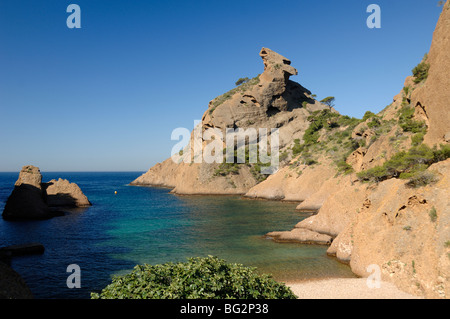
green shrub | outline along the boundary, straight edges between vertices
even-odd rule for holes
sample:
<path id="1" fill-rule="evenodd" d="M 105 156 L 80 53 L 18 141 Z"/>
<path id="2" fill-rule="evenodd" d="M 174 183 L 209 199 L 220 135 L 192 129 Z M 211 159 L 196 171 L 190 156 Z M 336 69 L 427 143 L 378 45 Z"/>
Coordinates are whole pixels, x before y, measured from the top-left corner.
<path id="1" fill-rule="evenodd" d="M 294 146 L 292 148 L 293 155 L 296 156 L 302 152 L 304 148 L 304 146 L 300 144 L 299 145 L 299 141 L 298 143 L 294 143 Z"/>
<path id="2" fill-rule="evenodd" d="M 350 130 L 354 130 L 352 129 L 357 126 L 360 122 L 361 124 L 361 120 L 353 117 L 350 118 L 349 116 L 345 115 L 343 116 L 339 116 L 337 124 L 338 122 L 339 126 L 344 127 L 349 126 Z"/>
<path id="3" fill-rule="evenodd" d="M 310 157 L 312 156 L 306 156 L 303 160 L 303 161 L 305 165 L 309 166 L 319 163 L 314 159 Z M 308 155 L 310 155 L 309 153 Z"/>
<path id="4" fill-rule="evenodd" d="M 154 266 L 145 264 L 136 266 L 132 272 L 126 275 L 114 277 L 111 284 L 98 293 L 91 293 L 91 299 L 295 299 L 296 297 L 288 287 L 275 281 L 268 275 L 261 275 L 256 272 L 256 268 L 246 267 L 240 264 L 228 263 L 216 257 L 209 256 L 205 258 L 191 258 L 185 263 L 168 263 Z"/>
<path id="5" fill-rule="evenodd" d="M 363 181 L 379 182 L 391 178 L 411 179 L 416 178 L 417 180 L 411 182 L 412 187 L 415 185 L 420 186 L 421 180 L 425 182 L 432 182 L 431 175 L 423 173 L 431 164 L 445 160 L 450 157 L 450 145 L 441 145 L 439 151 L 435 146 L 433 149 L 422 143 L 421 145 L 412 147 L 408 152 L 403 151 L 396 154 L 382 165 L 358 173 L 358 178 Z"/>
<path id="6" fill-rule="evenodd" d="M 288 159 L 289 155 L 287 151 L 282 152 L 279 156 L 279 162 L 282 162 Z"/>
<path id="7" fill-rule="evenodd" d="M 349 164 L 344 160 L 340 161 L 336 164 L 338 169 L 338 174 L 342 174 L 345 175 L 352 173 L 354 171 L 352 166 Z"/>
<path id="8" fill-rule="evenodd" d="M 265 155 L 260 153 L 258 144 L 256 150 L 257 154 L 256 163 L 250 163 L 250 150 L 248 144 L 244 151 L 244 158 L 240 159 L 244 162 L 239 162 L 238 151 L 234 149 L 234 157 L 233 162 L 227 164 L 226 157 L 226 149 L 224 149 L 223 154 L 224 156 L 223 161 L 214 172 L 214 176 L 221 176 L 238 175 L 240 172 L 240 168 L 244 166 L 250 167 L 250 171 L 254 178 L 259 182 L 264 181 L 270 175 L 261 173 L 262 168 L 271 166 L 271 161 L 270 154 Z M 288 158 L 288 152 L 284 152 L 279 155 L 279 160 L 280 162 Z"/>
<path id="9" fill-rule="evenodd" d="M 317 143 L 319 136 L 319 131 L 323 128 L 330 129 L 339 126 L 338 121 L 335 120 L 340 116 L 338 114 L 330 112 L 329 110 L 323 110 L 321 111 L 315 111 L 307 118 L 310 123 L 309 127 L 305 131 L 303 138 L 306 145 L 313 144 Z"/>
<path id="10" fill-rule="evenodd" d="M 270 166 L 270 163 L 266 164 L 260 163 L 256 163 L 252 165 L 250 169 L 250 172 L 255 179 L 258 183 L 263 181 L 267 179 L 268 175 L 264 174 L 261 173 L 261 171 L 262 167 L 266 167 Z"/>
<path id="11" fill-rule="evenodd" d="M 411 135 L 412 146 L 417 146 L 421 144 L 423 142 L 425 134 L 424 132 L 421 132 L 416 134 L 412 136 Z"/>
<path id="12" fill-rule="evenodd" d="M 439 151 L 436 147 L 434 148 L 433 149 L 433 161 L 436 162 L 443 161 L 449 158 L 450 158 L 450 144 L 442 144 L 441 143 Z"/>
<path id="13" fill-rule="evenodd" d="M 244 83 L 246 83 L 251 80 L 247 77 L 244 78 L 239 78 L 235 83 L 236 86 L 238 86 Z"/>
<path id="14" fill-rule="evenodd" d="M 379 127 L 381 126 L 381 122 L 378 117 L 374 117 L 369 121 L 367 122 L 367 126 L 372 129 L 375 128 Z"/>
<path id="15" fill-rule="evenodd" d="M 434 222 L 437 220 L 437 212 L 435 207 L 433 206 L 429 212 L 429 216 L 431 221 Z"/>
<path id="16" fill-rule="evenodd" d="M 331 108 L 335 106 L 334 105 L 335 97 L 331 96 L 327 97 L 320 101 L 320 102 L 326 104 L 331 110 Z"/>
<path id="17" fill-rule="evenodd" d="M 424 121 L 418 121 L 414 120 L 414 117 L 415 109 L 408 104 L 404 104 L 400 110 L 398 111 L 399 121 L 398 120 L 399 125 L 403 130 L 404 132 L 421 133 L 425 133 L 427 129 L 427 127 Z"/>
<path id="18" fill-rule="evenodd" d="M 212 102 L 212 107 L 213 105 L 212 112 L 210 109 L 210 115 L 214 110 L 214 109 L 226 101 L 230 99 L 235 94 L 239 92 L 244 92 L 254 86 L 258 84 L 260 80 L 259 77 L 261 75 L 257 75 L 257 76 L 249 80 L 247 80 L 248 78 L 242 78 L 238 80 L 245 80 L 239 86 L 215 98 Z"/>
<path id="19" fill-rule="evenodd" d="M 363 117 L 362 120 L 362 121 L 366 121 L 368 119 L 372 117 L 376 117 L 376 116 L 373 112 L 369 111 L 366 111 L 366 112 Z"/>
<path id="20" fill-rule="evenodd" d="M 426 64 L 427 58 L 427 53 L 421 63 L 418 64 L 412 71 L 414 77 L 413 81 L 417 84 L 427 79 L 430 66 L 427 62 Z"/>
<path id="21" fill-rule="evenodd" d="M 226 176 L 230 174 L 234 174 L 235 175 L 239 174 L 239 164 L 235 163 L 228 163 L 224 162 L 220 164 L 218 169 L 215 170 L 214 176 Z"/>
<path id="22" fill-rule="evenodd" d="M 407 184 L 407 186 L 414 188 L 421 187 L 434 183 L 437 181 L 437 177 L 434 172 L 426 171 L 419 171 L 419 172 L 413 175 L 410 179 Z"/>
<path id="23" fill-rule="evenodd" d="M 410 92 L 410 88 L 408 85 L 407 87 L 403 87 L 403 91 L 405 96 L 408 96 Z"/>
<path id="24" fill-rule="evenodd" d="M 376 167 L 357 173 L 358 178 L 362 181 L 379 182 L 384 180 L 387 179 L 392 176 L 387 170 L 384 166 L 376 166 Z"/>

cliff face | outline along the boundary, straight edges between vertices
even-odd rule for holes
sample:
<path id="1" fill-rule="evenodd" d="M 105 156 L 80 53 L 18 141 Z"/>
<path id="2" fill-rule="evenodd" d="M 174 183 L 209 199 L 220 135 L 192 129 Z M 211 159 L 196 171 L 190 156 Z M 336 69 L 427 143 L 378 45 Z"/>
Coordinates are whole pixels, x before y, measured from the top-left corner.
<path id="1" fill-rule="evenodd" d="M 446 142 L 450 142 L 450 114 L 449 110 L 450 92 L 450 4 L 448 0 L 444 7 L 441 15 L 434 32 L 432 43 L 428 56 L 427 63 L 429 63 L 429 76 L 423 85 L 413 92 L 412 97 L 412 103 L 416 109 L 416 113 L 423 116 L 429 126 L 429 130 L 425 138 L 425 142 L 429 144 L 434 144 Z"/>
<path id="2" fill-rule="evenodd" d="M 303 238 L 296 238 L 295 234 L 304 228 L 314 233 L 331 235 L 334 239 L 327 253 L 349 264 L 353 272 L 363 277 L 371 275 L 368 267 L 372 265 L 378 266 L 383 280 L 393 283 L 406 292 L 431 298 L 448 298 L 450 294 L 450 208 L 449 199 L 450 183 L 449 179 L 450 165 L 448 142 L 449 122 L 448 103 L 450 99 L 450 71 L 449 67 L 450 41 L 450 5 L 447 1 L 437 26 L 428 58 L 423 62 L 428 64 L 428 76 L 423 80 L 411 76 L 406 78 L 403 90 L 394 98 L 393 103 L 377 115 L 369 115 L 352 130 L 352 139 L 361 141 L 360 146 L 345 159 L 354 171 L 346 175 L 329 176 L 316 185 L 311 172 L 296 177 L 295 184 L 301 185 L 308 183 L 314 191 L 302 192 L 297 198 L 304 200 L 297 209 L 317 209 L 316 214 L 298 223 L 292 231 L 284 232 L 284 237 L 299 241 L 307 241 Z M 385 177 L 385 172 L 398 169 L 398 165 L 404 165 L 403 160 L 425 163 L 428 159 L 420 151 L 428 149 L 422 146 L 422 138 L 424 143 L 430 146 L 441 144 L 446 153 L 441 160 L 417 175 L 427 180 L 422 184 L 414 184 L 394 172 L 390 178 Z M 265 189 L 284 189 L 295 181 L 287 174 L 280 176 L 276 174 L 248 192 L 254 196 L 265 196 Z M 311 168 L 313 172 L 326 170 L 323 164 Z M 371 175 L 372 181 L 368 182 L 360 177 Z"/>
<path id="3" fill-rule="evenodd" d="M 328 252 L 343 261 L 349 262 L 353 272 L 365 278 L 372 273 L 366 270 L 371 265 L 377 265 L 381 271 L 382 278 L 386 281 L 391 281 L 404 291 L 430 298 L 448 298 L 450 291 L 450 250 L 449 246 L 450 232 L 450 212 L 449 193 L 450 159 L 432 165 L 429 169 L 437 174 L 439 181 L 435 184 L 415 189 L 407 186 L 405 180 L 393 179 L 381 183 L 375 187 L 360 190 L 361 194 L 359 200 L 349 199 L 354 192 L 346 190 L 334 195 L 329 201 L 329 205 L 335 202 L 339 195 L 347 198 L 354 210 L 352 217 L 335 239 Z M 329 215 L 337 215 L 329 208 L 325 208 L 322 214 Z"/>
<path id="4" fill-rule="evenodd" d="M 244 194 L 267 176 L 261 176 L 259 166 L 243 164 L 197 163 L 193 155 L 196 144 L 204 151 L 212 139 L 205 138 L 204 133 L 208 130 L 218 130 L 225 136 L 226 129 L 257 129 L 266 128 L 268 132 L 268 140 L 270 140 L 270 129 L 278 128 L 280 152 L 287 150 L 292 144 L 295 139 L 301 139 L 309 124 L 307 118 L 313 112 L 329 108 L 310 97 L 311 93 L 299 84 L 290 80 L 290 76 L 297 75 L 297 70 L 291 66 L 291 61 L 277 53 L 267 48 L 262 48 L 260 55 L 264 64 L 264 73 L 252 79 L 247 79 L 240 85 L 226 93 L 212 100 L 202 118 L 199 129 L 202 134 L 200 140 L 195 139 L 193 130 L 190 144 L 184 149 L 182 153 L 157 164 L 144 174 L 131 183 L 131 185 L 146 186 L 160 186 L 172 188 L 174 193 L 183 194 Z M 287 154 L 286 163 L 291 155 Z"/>

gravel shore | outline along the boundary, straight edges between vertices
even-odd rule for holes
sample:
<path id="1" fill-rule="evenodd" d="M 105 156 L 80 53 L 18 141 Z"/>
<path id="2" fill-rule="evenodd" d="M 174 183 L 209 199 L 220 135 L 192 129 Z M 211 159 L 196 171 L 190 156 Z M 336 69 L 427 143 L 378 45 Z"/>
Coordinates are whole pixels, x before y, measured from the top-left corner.
<path id="1" fill-rule="evenodd" d="M 421 298 L 407 293 L 400 290 L 393 284 L 381 281 L 380 288 L 369 288 L 366 281 L 366 278 L 339 278 L 337 279 L 331 279 L 293 283 L 286 283 L 298 297 L 300 299 L 419 299 Z"/>

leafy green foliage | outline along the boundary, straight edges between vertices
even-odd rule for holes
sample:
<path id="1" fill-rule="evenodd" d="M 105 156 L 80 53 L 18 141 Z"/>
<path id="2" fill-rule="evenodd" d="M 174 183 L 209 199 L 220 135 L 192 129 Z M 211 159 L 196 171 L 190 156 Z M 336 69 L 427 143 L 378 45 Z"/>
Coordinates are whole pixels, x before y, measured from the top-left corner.
<path id="1" fill-rule="evenodd" d="M 352 131 L 362 120 L 347 116 L 342 116 L 329 110 L 313 111 L 308 118 L 310 124 L 303 137 L 303 143 L 298 139 L 294 140 L 294 144 L 292 148 L 292 152 L 294 156 L 301 155 L 295 164 L 299 164 L 312 165 L 317 163 L 320 154 L 324 153 L 333 160 L 337 167 L 337 174 L 347 174 L 353 171 L 352 167 L 345 162 L 350 153 L 359 147 L 359 143 L 351 138 Z M 329 132 L 325 135 L 323 140 L 319 142 L 320 130 L 325 130 Z M 298 165 L 292 165 L 291 168 L 294 168 Z"/>
<path id="2" fill-rule="evenodd" d="M 216 107 L 217 107 L 229 99 L 235 94 L 239 92 L 244 92 L 248 90 L 255 85 L 259 83 L 260 80 L 259 75 L 247 81 L 248 78 L 244 78 L 244 82 L 243 82 L 237 87 L 217 97 L 213 100 L 211 109 L 210 110 L 210 114 L 212 114 Z M 238 81 L 241 80 L 240 78 Z"/>
<path id="3" fill-rule="evenodd" d="M 240 264 L 228 263 L 216 257 L 209 256 L 205 258 L 191 258 L 185 263 L 168 263 L 160 265 L 137 265 L 132 272 L 126 275 L 114 277 L 111 283 L 99 293 L 91 293 L 91 299 L 295 299 L 296 297 L 288 287 L 274 280 L 268 275 L 256 273 L 256 268 L 246 267 Z"/>
<path id="4" fill-rule="evenodd" d="M 433 206 L 429 212 L 429 216 L 431 221 L 434 222 L 436 222 L 437 218 L 437 212 L 435 207 Z"/>
<path id="5" fill-rule="evenodd" d="M 250 172 L 257 182 L 261 182 L 267 179 L 268 175 L 260 173 L 263 167 L 269 167 L 271 164 L 269 154 L 265 155 L 260 153 L 258 144 L 256 149 L 257 153 L 256 163 L 250 163 L 250 159 L 249 146 L 247 145 L 244 151 L 243 163 L 238 161 L 238 152 L 236 149 L 234 152 L 234 159 L 232 163 L 226 163 L 226 149 L 224 149 L 224 157 L 223 161 L 215 171 L 213 176 L 219 176 L 238 175 L 242 164 L 250 167 Z M 282 155 L 285 156 L 289 154 L 281 154 L 279 160 L 282 161 Z"/>
<path id="6" fill-rule="evenodd" d="M 311 123 L 309 127 L 305 131 L 303 139 L 305 144 L 312 144 L 317 143 L 319 136 L 319 131 L 323 128 L 330 129 L 339 125 L 335 120 L 339 117 L 339 114 L 334 113 L 327 110 L 323 110 L 321 111 L 316 111 L 311 114 L 307 119 Z"/>
<path id="7" fill-rule="evenodd" d="M 432 164 L 446 159 L 450 157 L 450 145 L 441 145 L 439 151 L 436 147 L 431 148 L 424 144 L 421 145 L 413 147 L 408 151 L 403 151 L 396 154 L 382 165 L 368 170 L 362 171 L 357 174 L 359 179 L 363 181 L 379 182 L 387 179 L 396 177 L 406 179 L 419 178 L 422 173 Z M 422 181 L 432 181 L 429 176 L 423 175 Z M 416 182 L 412 181 L 413 185 L 421 186 L 421 182 Z"/>
<path id="8" fill-rule="evenodd" d="M 427 62 L 426 64 L 427 58 L 427 54 L 426 54 L 423 59 L 422 62 L 417 65 L 412 71 L 414 78 L 415 79 L 413 81 L 417 84 L 421 82 L 426 80 L 428 76 L 428 73 L 430 66 Z"/>
<path id="9" fill-rule="evenodd" d="M 331 108 L 335 106 L 334 105 L 335 97 L 331 96 L 327 97 L 320 101 L 320 102 L 325 104 Z"/>
<path id="10" fill-rule="evenodd" d="M 438 180 L 436 175 L 432 172 L 428 171 L 425 170 L 417 173 L 411 177 L 407 184 L 410 187 L 415 188 L 420 187 L 434 183 Z"/>
<path id="11" fill-rule="evenodd" d="M 236 175 L 239 174 L 239 164 L 235 163 L 228 163 L 224 162 L 220 164 L 218 169 L 215 170 L 214 176 L 226 176 L 232 174 Z"/>
<path id="12" fill-rule="evenodd" d="M 239 78 L 235 83 L 236 86 L 238 86 L 251 80 L 247 77 L 244 78 Z"/>
<path id="13" fill-rule="evenodd" d="M 354 171 L 352 166 L 349 164 L 344 160 L 337 162 L 338 174 L 341 174 L 346 175 L 351 173 Z"/>
<path id="14" fill-rule="evenodd" d="M 402 128 L 404 132 L 421 133 L 425 133 L 427 129 L 426 123 L 422 121 L 418 121 L 414 120 L 414 114 L 415 112 L 414 108 L 404 102 L 401 109 L 399 110 L 397 114 L 399 118 L 398 122 L 400 127 Z"/>
<path id="15" fill-rule="evenodd" d="M 424 132 L 420 132 L 416 134 L 412 136 L 411 135 L 412 146 L 417 146 L 421 144 L 423 142 L 425 134 Z"/>
<path id="16" fill-rule="evenodd" d="M 377 116 L 372 112 L 370 111 L 366 111 L 366 112 L 363 117 L 362 120 L 363 121 L 365 121 L 370 118 L 375 117 Z"/>
<path id="17" fill-rule="evenodd" d="M 346 115 L 342 116 L 340 116 L 337 121 L 338 125 L 341 127 L 348 127 L 352 129 L 360 123 L 362 121 L 359 119 L 354 117 L 350 117 Z"/>
<path id="18" fill-rule="evenodd" d="M 381 120 L 376 116 L 374 117 L 372 117 L 370 121 L 367 122 L 367 126 L 372 129 L 377 128 L 381 126 Z"/>

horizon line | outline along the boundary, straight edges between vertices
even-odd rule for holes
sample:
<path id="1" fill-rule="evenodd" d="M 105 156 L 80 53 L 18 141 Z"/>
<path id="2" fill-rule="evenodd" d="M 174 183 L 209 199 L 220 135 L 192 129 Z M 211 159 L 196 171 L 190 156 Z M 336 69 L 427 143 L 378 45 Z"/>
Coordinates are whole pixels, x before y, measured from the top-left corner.
<path id="1" fill-rule="evenodd" d="M 42 173 L 140 173 L 144 172 L 144 173 L 148 170 L 135 170 L 137 171 L 132 170 L 128 171 L 129 170 L 119 171 L 94 171 L 89 170 L 83 171 L 85 170 L 73 171 L 66 171 L 60 170 L 62 171 L 39 171 Z M 0 173 L 20 173 L 21 170 L 17 171 L 0 171 Z"/>

